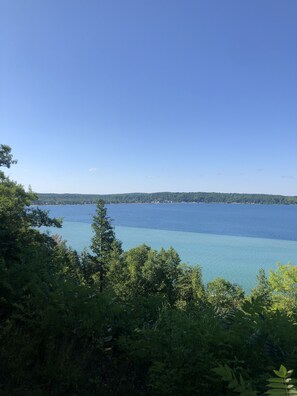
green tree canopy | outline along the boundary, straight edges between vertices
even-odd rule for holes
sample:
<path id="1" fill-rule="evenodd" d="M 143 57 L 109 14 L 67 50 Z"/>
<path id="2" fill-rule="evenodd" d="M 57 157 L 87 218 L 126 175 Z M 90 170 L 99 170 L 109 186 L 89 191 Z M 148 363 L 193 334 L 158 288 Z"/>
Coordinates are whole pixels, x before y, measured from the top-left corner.
<path id="1" fill-rule="evenodd" d="M 1 144 L 0 147 L 0 167 L 4 166 L 5 167 L 10 168 L 11 165 L 17 163 L 17 161 L 12 159 L 13 157 L 11 153 L 11 149 L 10 146 Z"/>
<path id="2" fill-rule="evenodd" d="M 232 309 L 236 308 L 240 306 L 244 299 L 244 292 L 242 288 L 238 285 L 230 282 L 222 278 L 217 278 L 212 281 L 208 283 L 206 289 L 207 295 L 209 302 L 217 308 L 221 310 L 222 309 Z"/>
<path id="3" fill-rule="evenodd" d="M 61 222 L 57 219 L 51 219 L 46 212 L 38 208 L 31 208 L 32 201 L 37 198 L 31 189 L 27 192 L 23 186 L 11 180 L 1 170 L 0 175 L 0 256 L 8 257 L 15 256 L 20 249 L 32 242 L 42 239 L 47 239 L 48 243 L 52 240 L 44 234 L 41 234 L 35 230 L 35 227 L 46 226 L 52 226 L 61 227 Z M 0 145 L 0 165 L 8 168 L 13 164 L 17 161 L 12 160 L 11 147 L 4 145 Z"/>
<path id="4" fill-rule="evenodd" d="M 272 292 L 272 297 L 274 304 L 274 306 L 280 310 L 283 310 L 296 317 L 297 301 L 297 266 L 290 263 L 282 265 L 278 262 L 276 271 L 271 270 L 269 275 L 268 282 L 270 288 Z"/>

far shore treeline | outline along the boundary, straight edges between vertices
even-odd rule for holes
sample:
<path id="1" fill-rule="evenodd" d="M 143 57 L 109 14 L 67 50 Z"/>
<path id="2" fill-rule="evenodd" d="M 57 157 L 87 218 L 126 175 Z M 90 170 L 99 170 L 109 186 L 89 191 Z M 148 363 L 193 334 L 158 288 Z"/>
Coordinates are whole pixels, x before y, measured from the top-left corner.
<path id="1" fill-rule="evenodd" d="M 159 192 L 155 193 L 135 193 L 113 194 L 68 194 L 46 193 L 37 193 L 37 199 L 32 203 L 38 205 L 54 205 L 77 204 L 95 204 L 99 199 L 103 199 L 107 204 L 128 203 L 214 203 L 237 204 L 281 204 L 288 205 L 297 204 L 297 196 L 289 196 L 262 194 L 228 193 L 200 192 Z"/>

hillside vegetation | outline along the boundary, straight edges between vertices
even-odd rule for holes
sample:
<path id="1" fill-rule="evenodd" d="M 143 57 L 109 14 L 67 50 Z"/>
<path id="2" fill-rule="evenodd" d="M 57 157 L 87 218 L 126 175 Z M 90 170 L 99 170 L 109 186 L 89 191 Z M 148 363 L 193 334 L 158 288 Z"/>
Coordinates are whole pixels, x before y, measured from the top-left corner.
<path id="1" fill-rule="evenodd" d="M 297 369 L 297 333 L 296 329 L 297 309 L 297 267 L 290 264 L 279 265 L 268 276 L 260 269 L 257 286 L 246 296 L 240 286 L 220 278 L 204 284 L 199 266 L 184 266 L 174 248 L 157 251 L 145 245 L 124 252 L 111 226 L 104 202 L 99 200 L 93 222 L 93 235 L 89 250 L 79 254 L 70 248 L 58 236 L 52 237 L 37 230 L 41 225 L 61 227 L 60 219 L 50 219 L 46 213 L 30 205 L 38 198 L 30 191 L 26 192 L 22 186 L 12 181 L 0 170 L 0 395 L 138 395 L 246 395 L 296 395 L 292 371 L 286 369 Z M 0 167 L 10 167 L 13 163 L 10 147 L 0 145 Z"/>
<path id="2" fill-rule="evenodd" d="M 111 194 L 100 195 L 92 194 L 53 194 L 40 193 L 36 196 L 39 197 L 32 202 L 35 204 L 42 205 L 87 204 L 94 204 L 100 199 L 104 200 L 107 203 L 192 203 L 223 203 L 230 204 L 234 203 L 241 204 L 285 204 L 283 205 L 297 204 L 297 196 L 268 195 L 266 194 L 249 194 L 227 193 L 190 192 L 189 193 L 175 192 L 160 192 L 156 193 L 141 193 Z"/>

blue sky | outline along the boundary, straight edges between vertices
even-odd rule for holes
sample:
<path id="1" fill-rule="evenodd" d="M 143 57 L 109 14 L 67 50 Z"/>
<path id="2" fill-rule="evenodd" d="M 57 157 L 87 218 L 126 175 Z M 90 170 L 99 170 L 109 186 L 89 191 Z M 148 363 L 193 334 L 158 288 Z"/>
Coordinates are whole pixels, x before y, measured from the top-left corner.
<path id="1" fill-rule="evenodd" d="M 166 0 L 87 0 L 1 0 L 0 12 L 0 143 L 10 144 L 19 163 L 7 172 L 14 179 L 38 192 L 104 193 L 170 191 L 204 191 L 297 194 L 297 0 L 291 0 Z"/>

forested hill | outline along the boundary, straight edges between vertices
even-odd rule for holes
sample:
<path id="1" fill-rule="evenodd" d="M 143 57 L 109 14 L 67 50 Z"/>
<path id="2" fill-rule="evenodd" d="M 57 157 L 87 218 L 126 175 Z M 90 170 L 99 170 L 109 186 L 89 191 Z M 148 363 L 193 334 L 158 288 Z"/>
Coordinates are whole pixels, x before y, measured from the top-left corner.
<path id="1" fill-rule="evenodd" d="M 161 192 L 157 193 L 137 193 L 115 194 L 95 195 L 97 194 L 66 194 L 44 193 L 38 193 L 38 199 L 33 203 L 41 205 L 49 204 L 53 205 L 66 204 L 92 204 L 98 201 L 98 199 L 102 199 L 107 203 L 226 203 L 230 204 L 234 203 L 249 204 L 297 204 L 297 196 L 287 196 L 277 195 L 257 194 L 223 193 L 195 192 L 190 192 L 186 193 L 178 192 Z"/>

